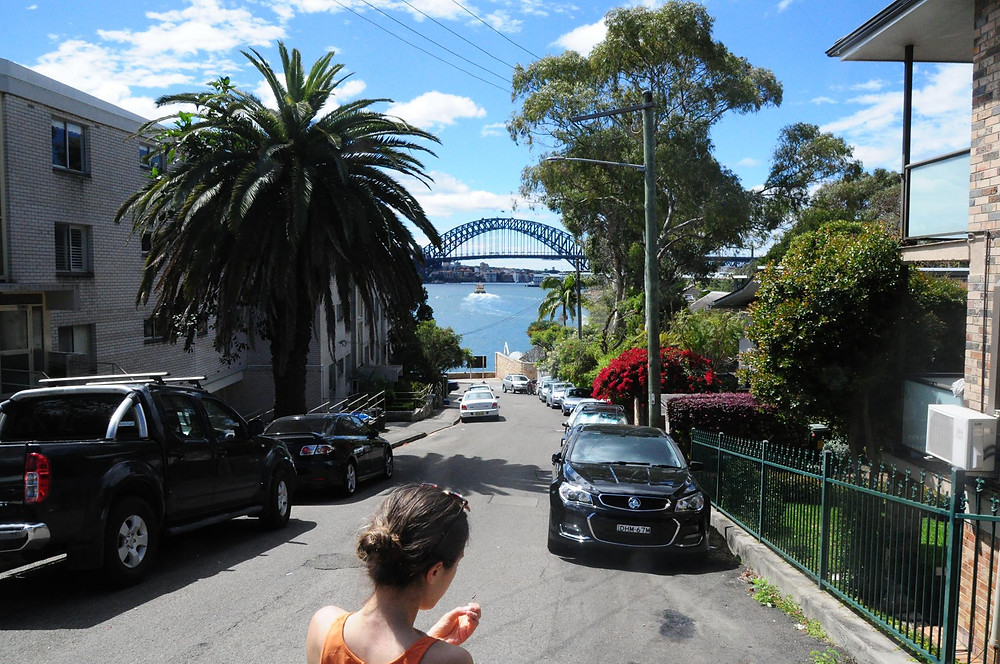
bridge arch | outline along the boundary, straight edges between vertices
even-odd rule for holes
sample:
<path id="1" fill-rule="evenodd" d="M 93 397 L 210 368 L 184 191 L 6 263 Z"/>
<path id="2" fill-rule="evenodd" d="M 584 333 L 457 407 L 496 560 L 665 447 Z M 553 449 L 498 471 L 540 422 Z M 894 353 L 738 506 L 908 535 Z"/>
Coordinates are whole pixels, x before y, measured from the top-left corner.
<path id="1" fill-rule="evenodd" d="M 515 258 L 560 259 L 568 261 L 578 270 L 589 271 L 589 264 L 582 248 L 572 235 L 560 229 L 540 222 L 514 218 L 482 218 L 458 226 L 442 234 L 440 248 L 429 245 L 423 248 L 425 269 L 431 269 L 448 260 L 495 258 Z M 491 242 L 475 242 L 477 237 L 493 234 Z"/>

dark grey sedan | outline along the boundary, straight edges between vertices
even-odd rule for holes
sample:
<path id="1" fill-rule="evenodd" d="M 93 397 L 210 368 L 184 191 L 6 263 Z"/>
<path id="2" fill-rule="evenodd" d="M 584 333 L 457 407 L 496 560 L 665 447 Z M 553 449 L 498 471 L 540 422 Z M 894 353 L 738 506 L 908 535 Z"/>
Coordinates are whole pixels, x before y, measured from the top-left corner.
<path id="1" fill-rule="evenodd" d="M 276 419 L 265 428 L 264 435 L 283 441 L 291 454 L 298 476 L 299 487 L 334 488 L 349 496 L 356 492 L 358 481 L 373 477 L 391 478 L 393 471 L 393 453 L 391 445 L 357 415 L 348 413 L 324 413 L 289 416 Z"/>

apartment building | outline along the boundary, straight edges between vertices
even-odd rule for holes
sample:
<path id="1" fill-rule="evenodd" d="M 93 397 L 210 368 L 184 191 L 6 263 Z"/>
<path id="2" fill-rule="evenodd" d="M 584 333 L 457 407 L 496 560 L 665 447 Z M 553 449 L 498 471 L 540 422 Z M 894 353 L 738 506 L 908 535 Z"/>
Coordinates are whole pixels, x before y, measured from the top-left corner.
<path id="1" fill-rule="evenodd" d="M 259 341 L 234 364 L 222 364 L 208 329 L 196 340 L 192 353 L 164 340 L 164 324 L 152 316 L 152 305 L 136 306 L 136 296 L 144 258 L 143 237 L 131 237 L 131 227 L 113 223 L 120 204 L 144 184 L 150 173 L 149 145 L 131 137 L 145 119 L 8 60 L 0 59 L 0 397 L 37 384 L 41 377 L 166 370 L 175 375 L 205 375 L 204 387 L 231 401 L 247 415 L 266 411 L 274 401 L 268 345 Z M 347 329 L 340 306 L 335 329 L 327 329 L 324 317 L 318 314 L 307 383 L 307 402 L 311 407 L 347 397 L 357 377 L 392 375 L 397 369 L 388 367 L 387 317 L 376 311 L 374 331 L 369 330 L 363 311 L 354 311 L 355 329 Z"/>

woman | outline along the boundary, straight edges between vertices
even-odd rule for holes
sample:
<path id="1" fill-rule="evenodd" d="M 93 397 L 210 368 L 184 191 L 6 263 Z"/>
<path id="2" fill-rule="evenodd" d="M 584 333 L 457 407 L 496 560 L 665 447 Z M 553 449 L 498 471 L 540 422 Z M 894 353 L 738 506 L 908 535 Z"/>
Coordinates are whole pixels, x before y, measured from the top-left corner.
<path id="1" fill-rule="evenodd" d="M 478 604 L 471 604 L 448 611 L 427 634 L 413 627 L 418 611 L 432 609 L 446 592 L 456 572 L 469 536 L 468 501 L 459 495 L 429 484 L 401 486 L 387 497 L 360 536 L 356 550 L 376 588 L 360 612 L 350 613 L 336 606 L 323 607 L 312 617 L 307 634 L 306 651 L 308 664 L 472 664 L 471 654 L 459 646 L 476 630 L 482 610 Z"/>

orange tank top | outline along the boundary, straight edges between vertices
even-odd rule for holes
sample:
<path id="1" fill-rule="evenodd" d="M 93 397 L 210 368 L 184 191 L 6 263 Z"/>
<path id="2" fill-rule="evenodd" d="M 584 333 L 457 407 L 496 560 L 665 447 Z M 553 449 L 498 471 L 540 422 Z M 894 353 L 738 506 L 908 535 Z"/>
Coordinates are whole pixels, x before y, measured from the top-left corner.
<path id="1" fill-rule="evenodd" d="M 327 634 L 321 654 L 321 664 L 365 664 L 365 662 L 355 655 L 346 644 L 343 637 L 343 632 L 346 619 L 352 614 L 348 613 L 336 619 Z M 419 664 L 427 650 L 438 641 L 433 637 L 425 636 L 415 642 L 397 658 L 389 664 Z"/>

